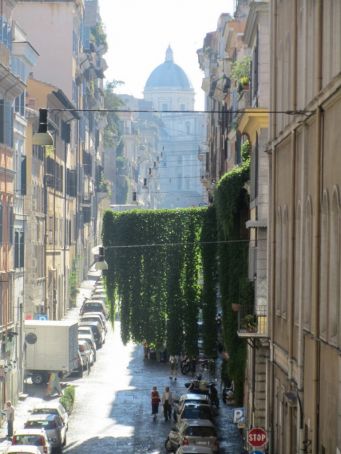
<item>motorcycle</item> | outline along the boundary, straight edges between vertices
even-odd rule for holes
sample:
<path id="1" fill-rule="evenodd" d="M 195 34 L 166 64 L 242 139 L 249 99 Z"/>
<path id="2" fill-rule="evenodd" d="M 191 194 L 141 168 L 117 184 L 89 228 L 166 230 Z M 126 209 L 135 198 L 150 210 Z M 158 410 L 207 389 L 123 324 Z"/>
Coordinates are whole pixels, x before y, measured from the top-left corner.
<path id="1" fill-rule="evenodd" d="M 234 398 L 234 391 L 232 386 L 229 387 L 225 386 L 224 387 L 222 393 L 222 399 L 224 403 L 224 404 L 228 404 L 232 402 Z"/>

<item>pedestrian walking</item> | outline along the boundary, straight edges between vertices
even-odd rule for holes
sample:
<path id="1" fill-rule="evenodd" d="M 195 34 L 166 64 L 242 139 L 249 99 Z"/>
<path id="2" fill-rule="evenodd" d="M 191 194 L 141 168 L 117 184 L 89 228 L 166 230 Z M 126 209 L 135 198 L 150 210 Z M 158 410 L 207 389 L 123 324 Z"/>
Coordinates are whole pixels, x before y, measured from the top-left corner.
<path id="1" fill-rule="evenodd" d="M 160 401 L 160 396 L 156 386 L 153 386 L 151 393 L 151 400 L 152 412 L 153 420 L 156 421 L 159 407 Z"/>
<path id="2" fill-rule="evenodd" d="M 171 381 L 172 379 L 176 381 L 177 380 L 177 376 L 179 364 L 179 356 L 177 355 L 170 355 L 169 359 L 170 367 L 170 377 Z"/>
<path id="3" fill-rule="evenodd" d="M 165 421 L 171 420 L 172 407 L 173 401 L 172 394 L 170 390 L 169 386 L 166 386 L 164 392 L 163 392 L 161 401 L 163 406 L 164 414 Z"/>
<path id="4" fill-rule="evenodd" d="M 53 394 L 57 393 L 59 397 L 62 396 L 62 390 L 61 388 L 58 374 L 54 372 L 51 372 L 50 375 L 48 384 L 47 389 L 47 394 L 48 396 L 52 396 Z"/>
<path id="5" fill-rule="evenodd" d="M 11 401 L 7 401 L 4 409 L 2 413 L 6 416 L 7 424 L 7 438 L 12 438 L 13 434 L 14 417 L 15 411 L 14 407 L 12 405 Z"/>

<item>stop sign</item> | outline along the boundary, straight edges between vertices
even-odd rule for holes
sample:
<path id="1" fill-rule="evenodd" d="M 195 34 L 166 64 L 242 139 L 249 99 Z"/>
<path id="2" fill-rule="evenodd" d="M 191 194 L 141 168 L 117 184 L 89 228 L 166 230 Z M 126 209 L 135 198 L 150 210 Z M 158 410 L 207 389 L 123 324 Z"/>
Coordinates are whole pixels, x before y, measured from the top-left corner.
<path id="1" fill-rule="evenodd" d="M 248 443 L 253 447 L 259 447 L 264 446 L 267 442 L 267 435 L 266 431 L 262 428 L 253 428 L 248 431 Z"/>

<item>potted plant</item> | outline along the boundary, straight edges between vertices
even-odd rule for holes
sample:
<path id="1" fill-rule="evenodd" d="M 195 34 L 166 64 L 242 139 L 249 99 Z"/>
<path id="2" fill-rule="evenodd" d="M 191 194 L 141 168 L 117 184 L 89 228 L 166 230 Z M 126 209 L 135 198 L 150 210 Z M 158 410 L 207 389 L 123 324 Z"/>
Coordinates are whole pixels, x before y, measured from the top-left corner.
<path id="1" fill-rule="evenodd" d="M 241 325 L 242 329 L 244 329 L 248 332 L 255 332 L 257 327 L 257 319 L 255 315 L 251 314 L 247 314 L 243 319 Z"/>
<path id="2" fill-rule="evenodd" d="M 250 79 L 251 63 L 251 59 L 249 56 L 245 56 L 235 61 L 232 65 L 231 72 L 231 78 L 237 85 L 239 90 L 244 90 L 242 89 L 248 88 Z"/>

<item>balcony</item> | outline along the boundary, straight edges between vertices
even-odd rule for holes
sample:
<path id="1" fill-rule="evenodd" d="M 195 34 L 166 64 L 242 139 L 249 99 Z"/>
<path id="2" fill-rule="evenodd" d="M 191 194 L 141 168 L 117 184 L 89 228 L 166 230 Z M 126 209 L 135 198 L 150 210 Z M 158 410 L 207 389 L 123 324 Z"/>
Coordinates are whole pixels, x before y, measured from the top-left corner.
<path id="1" fill-rule="evenodd" d="M 238 308 L 238 329 L 237 333 L 239 337 L 246 338 L 268 338 L 268 310 L 267 305 L 259 305 L 255 307 L 242 307 Z"/>

